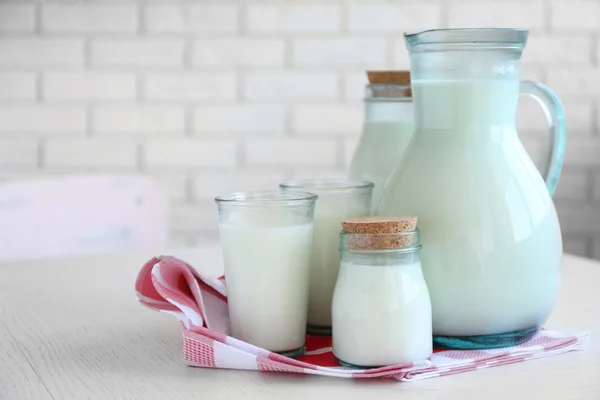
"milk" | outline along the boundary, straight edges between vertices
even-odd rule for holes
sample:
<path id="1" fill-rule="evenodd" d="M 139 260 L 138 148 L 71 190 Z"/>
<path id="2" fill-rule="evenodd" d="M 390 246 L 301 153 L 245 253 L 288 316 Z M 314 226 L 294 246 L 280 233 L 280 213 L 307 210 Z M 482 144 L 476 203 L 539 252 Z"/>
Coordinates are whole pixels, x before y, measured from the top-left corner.
<path id="1" fill-rule="evenodd" d="M 308 307 L 308 324 L 321 327 L 331 327 L 331 303 L 340 265 L 339 248 L 339 233 L 341 229 L 341 221 L 348 218 L 366 216 L 370 214 L 370 206 L 369 202 L 359 198 L 347 197 L 351 195 L 320 194 L 315 206 L 313 255 L 310 274 L 310 291 Z"/>
<path id="2" fill-rule="evenodd" d="M 230 321 L 231 325 L 231 335 L 236 338 L 271 351 L 282 352 L 304 347 L 307 314 L 310 256 L 313 234 L 313 224 L 288 225 L 295 222 L 294 215 L 287 212 L 272 213 L 266 212 L 240 213 L 232 216 L 229 222 L 219 224 L 220 236 L 223 249 Z"/>
<path id="3" fill-rule="evenodd" d="M 380 196 L 386 181 L 393 169 L 399 162 L 403 153 L 411 138 L 413 130 L 413 125 L 411 121 L 388 122 L 367 122 L 364 123 L 363 133 L 351 164 L 350 171 L 350 177 L 373 182 L 375 185 L 373 192 L 373 207 L 378 204 Z"/>
<path id="4" fill-rule="evenodd" d="M 412 82 L 415 108 L 415 134 L 402 162 L 396 169 L 389 181 L 377 211 L 379 215 L 402 214 L 418 214 L 423 246 L 421 260 L 433 307 L 433 334 L 454 336 L 498 334 L 540 326 L 551 312 L 558 293 L 562 252 L 560 229 L 555 209 L 542 178 L 520 142 L 515 127 L 515 115 L 519 82 L 515 80 L 416 81 Z"/>
<path id="5" fill-rule="evenodd" d="M 411 139 L 413 131 L 413 107 L 410 98 L 399 100 L 386 99 L 387 101 L 380 99 L 372 99 L 365 102 L 365 121 L 363 125 L 362 135 L 352 160 L 349 174 L 351 178 L 364 180 L 374 183 L 372 206 L 373 208 L 377 205 L 385 183 L 394 168 L 400 161 L 403 153 Z"/>
<path id="6" fill-rule="evenodd" d="M 365 265 L 342 262 L 332 304 L 333 314 L 332 338 L 334 355 L 341 361 L 358 366 L 379 366 L 406 363 L 426 359 L 432 354 L 432 345 L 431 304 L 419 261 L 402 265 Z"/>

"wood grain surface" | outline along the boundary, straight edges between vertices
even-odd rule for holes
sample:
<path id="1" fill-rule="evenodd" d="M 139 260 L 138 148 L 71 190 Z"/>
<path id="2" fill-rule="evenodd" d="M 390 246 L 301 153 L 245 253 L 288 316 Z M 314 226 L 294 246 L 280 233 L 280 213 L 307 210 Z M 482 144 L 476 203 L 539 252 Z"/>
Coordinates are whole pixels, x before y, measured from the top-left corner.
<path id="1" fill-rule="evenodd" d="M 174 317 L 146 309 L 137 302 L 133 288 L 136 275 L 142 265 L 153 254 L 127 254 L 79 259 L 0 264 L 0 399 L 18 400 L 23 399 L 204 399 L 328 399 L 401 398 L 403 392 L 412 399 L 506 399 L 600 399 L 600 352 L 592 338 L 586 350 L 534 361 L 412 383 L 389 381 L 351 381 L 341 379 L 284 374 L 192 368 L 184 366 L 180 359 L 181 341 L 179 323 Z M 600 330 L 600 263 L 565 255 L 563 283 L 559 302 L 547 326 L 560 331 Z M 215 275 L 223 272 L 219 248 L 172 251 L 198 269 Z"/>

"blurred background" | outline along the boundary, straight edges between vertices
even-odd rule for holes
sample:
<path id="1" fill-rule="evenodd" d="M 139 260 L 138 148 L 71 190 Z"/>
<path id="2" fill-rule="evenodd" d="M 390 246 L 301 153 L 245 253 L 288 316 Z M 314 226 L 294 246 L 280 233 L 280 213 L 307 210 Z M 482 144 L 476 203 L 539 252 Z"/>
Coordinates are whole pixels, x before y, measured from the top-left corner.
<path id="1" fill-rule="evenodd" d="M 435 0 L 177 1 L 158 0 L 0 1 L 0 182 L 79 173 L 144 173 L 156 181 L 168 196 L 170 215 L 170 244 L 176 247 L 217 240 L 216 208 L 212 200 L 216 195 L 239 190 L 275 188 L 280 181 L 295 177 L 344 176 L 359 137 L 363 116 L 362 101 L 367 69 L 409 69 L 408 59 L 402 32 L 444 27 L 524 27 L 532 30 L 523 60 L 522 77 L 546 83 L 557 92 L 567 112 L 568 138 L 564 170 L 555 198 L 568 252 L 600 259 L 600 137 L 598 133 L 598 102 L 600 94 L 600 0 Z M 540 165 L 547 151 L 546 122 L 539 105 L 521 98 L 518 119 L 519 134 L 533 159 Z"/>

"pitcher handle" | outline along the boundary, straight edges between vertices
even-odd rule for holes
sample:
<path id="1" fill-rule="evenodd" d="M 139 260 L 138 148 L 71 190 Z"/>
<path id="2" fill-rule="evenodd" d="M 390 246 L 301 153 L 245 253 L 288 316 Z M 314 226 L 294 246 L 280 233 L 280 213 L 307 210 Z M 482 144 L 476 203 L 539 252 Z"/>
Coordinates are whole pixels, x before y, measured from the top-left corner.
<path id="1" fill-rule="evenodd" d="M 520 93 L 531 96 L 541 105 L 548 122 L 549 128 L 550 144 L 543 172 L 543 176 L 549 192 L 551 196 L 554 194 L 562 169 L 565 149 L 566 145 L 566 127 L 564 111 L 561 103 L 553 91 L 545 85 L 538 82 L 530 81 L 521 81 L 520 86 Z"/>

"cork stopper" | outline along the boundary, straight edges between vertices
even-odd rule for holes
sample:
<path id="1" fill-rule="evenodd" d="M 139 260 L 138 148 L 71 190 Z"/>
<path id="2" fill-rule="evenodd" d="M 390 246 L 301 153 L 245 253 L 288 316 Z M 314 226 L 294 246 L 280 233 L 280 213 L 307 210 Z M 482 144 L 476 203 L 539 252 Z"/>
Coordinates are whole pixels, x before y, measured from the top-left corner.
<path id="1" fill-rule="evenodd" d="M 410 85 L 410 71 L 406 70 L 400 70 L 396 71 L 367 71 L 371 92 L 375 98 L 412 98 L 412 91 Z"/>
<path id="2" fill-rule="evenodd" d="M 399 70 L 395 71 L 366 71 L 370 84 L 389 84 L 406 85 L 410 85 L 410 71 L 406 70 Z"/>
<path id="3" fill-rule="evenodd" d="M 369 250 L 405 248 L 413 246 L 418 238 L 414 232 L 416 230 L 418 218 L 415 216 L 402 216 L 398 217 L 366 217 L 349 219 L 342 221 L 342 227 L 344 232 L 352 235 L 348 241 L 350 248 L 357 250 Z"/>

